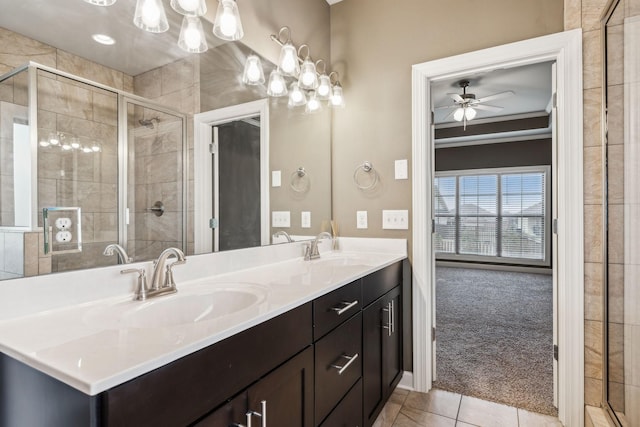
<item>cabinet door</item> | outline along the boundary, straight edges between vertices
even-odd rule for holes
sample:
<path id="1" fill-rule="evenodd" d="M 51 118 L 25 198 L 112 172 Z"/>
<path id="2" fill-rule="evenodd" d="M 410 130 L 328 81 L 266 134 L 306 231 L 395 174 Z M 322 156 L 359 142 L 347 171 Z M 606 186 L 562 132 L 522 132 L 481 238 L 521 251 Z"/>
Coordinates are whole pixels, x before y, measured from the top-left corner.
<path id="1" fill-rule="evenodd" d="M 400 287 L 398 286 L 373 303 L 363 311 L 363 413 L 366 426 L 372 425 L 400 378 L 402 371 L 402 351 L 401 306 Z"/>
<path id="2" fill-rule="evenodd" d="M 313 421 L 313 400 L 314 378 L 313 347 L 308 347 L 307 349 L 259 381 L 248 389 L 248 410 L 253 411 L 252 426 L 271 427 L 297 426 L 304 427 L 312 427 Z"/>
<path id="3" fill-rule="evenodd" d="M 222 406 L 198 422 L 197 421 L 192 427 L 229 427 L 235 425 L 245 425 L 247 408 L 247 393 L 245 391 Z"/>

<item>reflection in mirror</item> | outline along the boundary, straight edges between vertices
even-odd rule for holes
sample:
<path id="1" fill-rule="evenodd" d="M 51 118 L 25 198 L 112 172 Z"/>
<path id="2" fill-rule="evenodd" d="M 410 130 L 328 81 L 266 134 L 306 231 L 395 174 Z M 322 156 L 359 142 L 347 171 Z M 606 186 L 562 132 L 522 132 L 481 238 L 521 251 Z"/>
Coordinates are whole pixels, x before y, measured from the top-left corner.
<path id="1" fill-rule="evenodd" d="M 211 23 L 203 21 L 210 50 L 203 54 L 186 54 L 175 46 L 181 18 L 167 7 L 170 29 L 165 35 L 151 35 L 133 28 L 124 3 L 117 2 L 118 7 L 100 8 L 74 0 L 67 7 L 31 0 L 19 2 L 0 0 L 0 74 L 8 73 L 30 60 L 45 66 L 31 81 L 27 72 L 14 74 L 0 84 L 0 247 L 0 279 L 13 278 L 116 264 L 120 257 L 102 255 L 107 244 L 119 243 L 135 261 L 154 259 L 165 246 L 182 246 L 187 254 L 194 253 L 194 138 L 192 130 L 194 114 L 267 97 L 265 86 L 243 86 L 241 79 L 244 61 L 252 51 L 238 42 L 221 44 L 211 33 Z M 268 183 L 270 211 L 289 211 L 290 227 L 271 228 L 271 218 L 267 218 L 267 244 L 277 229 L 293 235 L 314 236 L 320 231 L 323 221 L 330 219 L 330 113 L 304 114 L 303 109 L 288 109 L 285 98 L 269 99 L 269 162 L 267 178 L 280 171 L 281 187 Z M 43 252 L 42 207 L 82 207 L 82 253 L 60 255 L 58 260 Z M 123 35 L 114 46 L 96 46 L 90 36 L 97 29 Z M 13 168 L 20 157 L 20 134 L 31 149 L 38 145 L 38 159 Z M 301 166 L 309 176 L 309 192 L 294 191 L 289 180 Z M 29 124 L 30 81 L 37 95 L 38 117 L 34 127 Z M 131 94 L 136 106 L 118 103 L 120 94 Z M 187 156 L 180 158 L 182 140 L 175 139 L 182 133 Z M 161 201 L 165 211 L 159 217 L 153 209 Z M 118 148 L 128 138 L 128 152 L 118 153 Z M 118 130 L 118 120 L 129 123 L 122 132 Z M 60 18 L 60 10 L 72 11 L 64 14 L 72 23 Z M 125 172 L 122 164 L 124 157 L 130 164 Z M 63 144 L 80 148 L 64 151 Z M 266 74 L 273 66 L 264 61 Z M 175 179 L 185 172 L 186 182 Z M 186 211 L 186 220 L 177 219 Z"/>

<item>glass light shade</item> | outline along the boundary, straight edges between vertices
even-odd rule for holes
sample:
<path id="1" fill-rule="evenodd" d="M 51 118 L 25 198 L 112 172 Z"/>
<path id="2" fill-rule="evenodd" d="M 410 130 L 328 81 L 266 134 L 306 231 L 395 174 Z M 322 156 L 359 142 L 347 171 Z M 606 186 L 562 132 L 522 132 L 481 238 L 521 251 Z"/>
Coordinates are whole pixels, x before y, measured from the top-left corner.
<path id="1" fill-rule="evenodd" d="M 49 143 L 52 145 L 58 145 L 60 144 L 60 140 L 59 136 L 55 133 L 51 133 L 49 136 Z"/>
<path id="2" fill-rule="evenodd" d="M 294 46 L 289 42 L 282 46 L 279 57 L 279 61 L 278 63 L 283 74 L 291 76 L 297 76 L 300 71 L 300 67 L 298 59 L 297 52 Z"/>
<path id="3" fill-rule="evenodd" d="M 476 110 L 471 107 L 466 107 L 465 110 L 465 116 L 467 120 L 473 120 L 475 117 L 477 113 Z"/>
<path id="4" fill-rule="evenodd" d="M 206 38 L 200 18 L 196 16 L 185 16 L 184 15 L 178 42 L 178 46 L 184 51 L 192 53 L 201 53 L 207 51 L 208 49 Z"/>
<path id="5" fill-rule="evenodd" d="M 138 27 L 148 32 L 157 33 L 166 32 L 169 28 L 169 26 L 164 8 L 161 0 L 137 0 L 134 18 L 134 24 Z"/>
<path id="6" fill-rule="evenodd" d="M 219 0 L 217 11 L 213 28 L 213 33 L 219 38 L 225 40 L 232 41 L 241 39 L 244 34 L 238 8 L 236 2 L 233 0 Z"/>
<path id="7" fill-rule="evenodd" d="M 67 151 L 72 149 L 71 145 L 70 145 L 66 143 L 61 146 L 63 150 Z"/>
<path id="8" fill-rule="evenodd" d="M 263 69 L 260 58 L 256 55 L 249 55 L 245 63 L 242 79 L 243 83 L 249 85 L 259 85 L 264 83 L 265 79 Z"/>
<path id="9" fill-rule="evenodd" d="M 91 153 L 93 152 L 91 148 L 89 147 L 83 147 L 82 150 L 84 153 Z"/>
<path id="10" fill-rule="evenodd" d="M 101 150 L 100 146 L 96 144 L 92 146 L 91 149 L 94 152 L 100 152 Z"/>
<path id="11" fill-rule="evenodd" d="M 270 75 L 267 90 L 267 94 L 270 96 L 277 97 L 284 96 L 288 94 L 286 83 L 281 73 L 277 70 L 273 70 Z"/>
<path id="12" fill-rule="evenodd" d="M 304 91 L 300 89 L 297 82 L 293 82 L 290 86 L 289 94 L 289 98 L 288 107 L 295 107 L 304 105 L 307 103 L 307 99 L 306 95 Z"/>
<path id="13" fill-rule="evenodd" d="M 318 85 L 318 79 L 315 64 L 307 57 L 303 62 L 303 63 L 300 69 L 300 75 L 298 83 L 301 89 L 316 89 Z"/>
<path id="14" fill-rule="evenodd" d="M 46 147 L 50 146 L 50 142 L 46 140 L 41 140 L 39 143 L 40 146 L 42 147 Z"/>
<path id="15" fill-rule="evenodd" d="M 344 102 L 343 90 L 339 83 L 337 83 L 333 86 L 330 101 L 330 105 L 333 107 L 344 107 L 345 103 Z"/>
<path id="16" fill-rule="evenodd" d="M 171 0 L 170 4 L 173 9 L 177 12 L 183 15 L 188 16 L 202 16 L 206 13 L 207 9 L 205 0 Z"/>
<path id="17" fill-rule="evenodd" d="M 464 114 L 464 109 L 460 107 L 456 109 L 453 115 L 454 120 L 459 122 L 463 120 Z"/>
<path id="18" fill-rule="evenodd" d="M 312 113 L 317 112 L 321 110 L 321 104 L 319 100 L 315 91 L 312 91 L 309 95 L 309 97 L 305 108 L 305 112 L 310 113 Z"/>
<path id="19" fill-rule="evenodd" d="M 113 5 L 116 1 L 117 0 L 83 0 L 86 2 L 94 5 L 101 6 L 109 6 Z"/>
<path id="20" fill-rule="evenodd" d="M 317 95 L 318 99 L 323 100 L 328 100 L 331 95 L 331 82 L 329 76 L 325 74 L 321 74 L 319 78 L 318 86 L 316 90 Z"/>
<path id="21" fill-rule="evenodd" d="M 77 138 L 72 138 L 71 145 L 70 143 L 71 148 L 76 149 L 80 148 L 80 143 L 79 143 Z"/>

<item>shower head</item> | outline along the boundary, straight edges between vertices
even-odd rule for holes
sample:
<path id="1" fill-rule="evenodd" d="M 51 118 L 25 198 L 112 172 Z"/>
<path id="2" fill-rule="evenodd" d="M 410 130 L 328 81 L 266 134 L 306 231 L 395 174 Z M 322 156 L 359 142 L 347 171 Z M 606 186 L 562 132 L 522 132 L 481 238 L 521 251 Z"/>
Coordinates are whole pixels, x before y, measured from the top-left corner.
<path id="1" fill-rule="evenodd" d="M 155 118 L 145 119 L 140 119 L 139 121 L 140 125 L 141 125 L 150 129 L 152 129 L 155 127 L 155 123 L 159 123 L 160 119 L 159 117 L 153 117 Z"/>

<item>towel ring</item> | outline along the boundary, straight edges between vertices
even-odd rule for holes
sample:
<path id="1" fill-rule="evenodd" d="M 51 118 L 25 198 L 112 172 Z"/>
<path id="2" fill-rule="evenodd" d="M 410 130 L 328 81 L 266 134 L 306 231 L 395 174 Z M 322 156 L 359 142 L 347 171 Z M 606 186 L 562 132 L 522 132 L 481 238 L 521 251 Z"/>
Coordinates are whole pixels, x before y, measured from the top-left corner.
<path id="1" fill-rule="evenodd" d="M 290 185 L 292 189 L 296 192 L 301 193 L 308 192 L 310 184 L 310 180 L 309 176 L 304 167 L 300 167 L 291 174 Z"/>
<path id="2" fill-rule="evenodd" d="M 359 189 L 364 190 L 368 190 L 373 188 L 377 184 L 379 177 L 378 173 L 374 168 L 371 162 L 367 161 L 357 167 L 354 172 L 353 176 L 353 180 L 355 184 Z M 365 176 L 369 176 L 371 181 L 368 185 L 361 182 Z"/>

